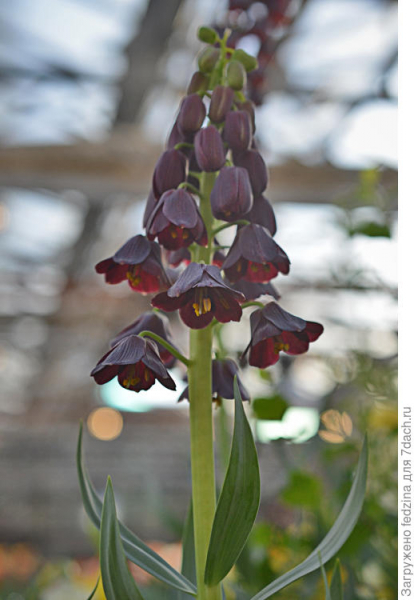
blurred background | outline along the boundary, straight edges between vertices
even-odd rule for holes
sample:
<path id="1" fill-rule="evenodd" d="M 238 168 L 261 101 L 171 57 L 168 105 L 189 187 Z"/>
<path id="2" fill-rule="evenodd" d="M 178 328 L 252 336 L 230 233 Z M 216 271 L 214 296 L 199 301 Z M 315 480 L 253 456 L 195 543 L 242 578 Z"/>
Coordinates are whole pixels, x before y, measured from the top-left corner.
<path id="1" fill-rule="evenodd" d="M 202 47 L 195 35 L 200 24 L 230 25 L 238 31 L 234 43 L 259 57 L 260 69 L 248 83 L 257 107 L 257 139 L 271 172 L 267 196 L 274 205 L 278 223 L 277 240 L 292 260 L 291 275 L 276 281 L 284 309 L 325 325 L 325 333 L 304 357 L 286 357 L 266 371 L 244 370 L 242 377 L 254 400 L 248 409 L 258 444 L 262 481 L 262 504 L 258 522 L 228 584 L 227 597 L 243 600 L 306 557 L 331 526 L 348 493 L 364 432 L 370 432 L 370 481 L 363 516 L 341 555 L 347 600 L 392 600 L 396 594 L 396 285 L 396 223 L 397 3 L 389 0 L 279 0 L 260 2 L 217 0 L 18 0 L 0 3 L 0 292 L 0 600 L 84 600 L 97 578 L 96 537 L 82 510 L 75 468 L 75 451 L 79 419 L 87 423 L 85 445 L 88 466 L 98 491 L 103 491 L 107 474 L 113 477 L 121 514 L 134 531 L 178 568 L 180 561 L 179 541 L 190 494 L 188 404 L 177 402 L 183 373 L 176 368 L 177 394 L 155 386 L 147 393 L 133 394 L 112 383 L 98 388 L 88 375 L 114 335 L 149 307 L 149 299 L 131 292 L 126 283 L 108 287 L 94 271 L 94 263 L 111 255 L 129 237 L 139 232 L 153 171 Z M 219 472 L 223 472 L 231 423 L 231 401 L 215 410 Z M 238 356 L 249 340 L 248 314 L 242 324 L 225 326 L 222 337 L 231 356 Z M 278 594 L 277 598 L 325 598 L 318 573 Z M 135 568 L 147 598 L 164 598 L 164 590 Z M 176 343 L 185 351 L 187 340 L 176 316 L 170 319 Z"/>

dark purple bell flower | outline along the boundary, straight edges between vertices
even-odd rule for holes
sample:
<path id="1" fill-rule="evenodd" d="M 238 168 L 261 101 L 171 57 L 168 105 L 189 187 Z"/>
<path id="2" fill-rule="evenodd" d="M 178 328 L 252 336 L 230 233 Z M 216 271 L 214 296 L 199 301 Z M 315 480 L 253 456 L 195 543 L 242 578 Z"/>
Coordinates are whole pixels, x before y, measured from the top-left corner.
<path id="1" fill-rule="evenodd" d="M 270 283 L 257 283 L 245 280 L 246 279 L 241 279 L 231 285 L 232 289 L 241 292 L 245 297 L 247 301 L 254 300 L 258 298 L 263 295 L 270 295 L 276 300 L 280 299 L 280 295 L 276 288 Z"/>
<path id="2" fill-rule="evenodd" d="M 154 210 L 155 207 L 157 203 L 157 199 L 154 194 L 152 190 L 151 190 L 148 196 L 145 208 L 144 216 L 143 217 L 143 227 L 146 228 L 149 218 Z"/>
<path id="3" fill-rule="evenodd" d="M 180 132 L 186 135 L 195 133 L 201 128 L 206 115 L 206 108 L 203 101 L 199 95 L 194 93 L 183 98 L 177 119 L 177 124 Z"/>
<path id="4" fill-rule="evenodd" d="M 98 263 L 95 267 L 97 273 L 105 275 L 105 281 L 110 284 L 117 284 L 127 279 L 131 288 L 144 294 L 154 293 L 166 288 L 170 283 L 162 265 L 161 258 L 160 248 L 158 244 L 148 240 L 144 235 L 137 235 L 127 241 L 113 256 Z"/>
<path id="5" fill-rule="evenodd" d="M 131 335 L 137 335 L 143 331 L 150 331 L 158 335 L 175 347 L 172 341 L 172 336 L 168 320 L 164 315 L 153 312 L 147 312 L 143 314 L 131 324 L 120 332 L 111 340 L 110 344 L 111 348 L 118 344 L 121 340 Z M 175 364 L 176 358 L 163 346 L 155 341 L 162 361 L 167 368 L 171 368 Z"/>
<path id="6" fill-rule="evenodd" d="M 182 247 L 187 247 L 194 242 L 204 246 L 208 244 L 207 234 L 205 226 L 194 199 L 191 194 L 183 189 L 177 189 L 164 192 L 147 222 L 147 235 L 150 240 L 158 238 L 160 244 L 169 250 L 176 250 Z"/>
<path id="7" fill-rule="evenodd" d="M 290 267 L 290 262 L 287 256 L 280 246 L 274 241 L 272 237 L 266 229 L 260 225 L 252 224 L 240 228 L 226 258 L 223 266 L 227 279 L 233 283 L 243 278 L 248 281 L 259 283 L 265 283 L 277 276 L 279 272 L 286 275 L 289 271 Z"/>
<path id="8" fill-rule="evenodd" d="M 250 211 L 253 205 L 253 196 L 248 174 L 245 168 L 238 167 L 223 167 L 220 172 L 215 182 L 211 195 L 211 206 L 213 215 L 218 219 L 229 222 L 235 221 Z"/>
<path id="9" fill-rule="evenodd" d="M 225 284 L 220 274 L 219 268 L 213 265 L 205 265 L 191 262 L 175 283 L 167 292 L 161 293 L 153 298 L 152 305 L 162 310 L 169 312 L 179 309 L 180 317 L 187 326 L 194 329 L 200 329 L 206 327 L 214 318 L 223 323 L 231 321 L 240 321 L 242 314 L 241 304 L 244 300 L 244 296 L 240 293 L 233 290 Z"/>
<path id="10" fill-rule="evenodd" d="M 157 161 L 153 176 L 153 192 L 157 200 L 166 190 L 177 188 L 179 184 L 185 181 L 186 175 L 187 160 L 183 153 L 177 150 L 172 149 L 164 152 Z"/>
<path id="11" fill-rule="evenodd" d="M 142 390 L 148 390 L 157 380 L 168 389 L 175 390 L 176 386 L 161 360 L 157 346 L 153 340 L 139 337 L 134 334 L 124 338 L 106 354 L 100 360 L 91 373 L 97 384 L 102 385 L 108 382 L 117 376 L 119 384 L 126 389 L 138 392 Z"/>
<path id="12" fill-rule="evenodd" d="M 234 399 L 234 375 L 236 377 L 242 400 L 250 400 L 250 396 L 240 379 L 239 374 L 239 370 L 236 363 L 230 359 L 219 360 L 219 359 L 212 360 L 212 389 L 213 399 Z M 179 402 L 189 398 L 188 389 L 188 385 L 178 399 Z"/>
<path id="13" fill-rule="evenodd" d="M 252 223 L 261 225 L 267 229 L 272 236 L 274 236 L 277 230 L 276 218 L 271 203 L 265 197 L 261 195 L 254 199 L 252 210 L 244 217 Z"/>
<path id="14" fill-rule="evenodd" d="M 201 170 L 207 172 L 211 172 L 218 171 L 225 164 L 225 152 L 222 140 L 219 131 L 213 126 L 209 126 L 197 132 L 194 140 L 196 160 Z"/>
<path id="15" fill-rule="evenodd" d="M 223 138 L 224 140 L 234 152 L 242 152 L 250 148 L 252 140 L 252 128 L 251 117 L 247 111 L 232 111 L 227 113 L 223 133 Z"/>
<path id="16" fill-rule="evenodd" d="M 271 302 L 261 309 L 255 311 L 250 315 L 251 331 L 251 340 L 244 354 L 250 350 L 249 364 L 261 368 L 265 368 L 277 362 L 281 350 L 288 354 L 295 355 L 304 353 L 308 350 L 310 342 L 317 340 L 324 330 L 323 326 L 319 323 L 306 321 L 289 313 L 283 309 L 275 302 Z"/>
<path id="17" fill-rule="evenodd" d="M 227 113 L 231 110 L 234 99 L 234 91 L 229 87 L 220 85 L 215 87 L 212 93 L 208 116 L 213 123 L 222 123 L 226 117 Z"/>
<path id="18" fill-rule="evenodd" d="M 244 167 L 248 171 L 254 197 L 255 198 L 261 195 L 267 187 L 268 181 L 268 175 L 267 168 L 263 159 L 259 152 L 256 150 L 248 150 L 238 153 L 233 153 L 233 158 L 234 164 L 240 167 Z"/>
<path id="19" fill-rule="evenodd" d="M 178 267 L 181 263 L 188 264 L 191 262 L 191 253 L 187 247 L 183 247 L 177 250 L 168 250 L 166 253 L 166 259 L 169 265 L 170 265 L 174 268 Z"/>

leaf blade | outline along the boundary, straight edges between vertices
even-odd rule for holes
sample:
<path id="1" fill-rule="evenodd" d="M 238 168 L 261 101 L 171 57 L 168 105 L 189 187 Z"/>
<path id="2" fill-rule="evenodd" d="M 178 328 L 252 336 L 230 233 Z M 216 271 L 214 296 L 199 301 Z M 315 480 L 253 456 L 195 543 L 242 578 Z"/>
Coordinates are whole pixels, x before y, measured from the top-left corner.
<path id="1" fill-rule="evenodd" d="M 267 586 L 252 598 L 252 600 L 265 600 L 291 583 L 304 576 L 316 570 L 320 567 L 320 559 L 323 565 L 334 556 L 342 546 L 354 528 L 359 517 L 362 507 L 365 494 L 368 464 L 368 457 L 367 438 L 365 437 L 354 480 L 348 497 L 342 509 L 333 526 L 325 537 L 315 550 L 301 563 L 296 567 L 283 575 Z"/>
<path id="2" fill-rule="evenodd" d="M 341 574 L 341 570 L 340 559 L 336 559 L 335 565 L 330 585 L 331 600 L 343 600 L 343 590 Z"/>
<path id="3" fill-rule="evenodd" d="M 98 579 L 91 593 L 88 597 L 87 600 L 92 600 L 98 588 L 100 580 L 100 577 L 98 577 Z"/>
<path id="4" fill-rule="evenodd" d="M 131 531 L 120 522 L 119 525 L 120 533 L 124 548 L 127 558 L 161 581 L 174 588 L 185 592 L 193 596 L 197 594 L 196 587 L 185 577 L 179 573 L 143 542 Z M 76 459 L 78 476 L 82 499 L 85 510 L 87 514 L 97 529 L 100 529 L 101 516 L 103 504 L 90 479 L 83 460 L 82 444 L 83 424 L 80 424 Z"/>
<path id="5" fill-rule="evenodd" d="M 102 581 L 106 599 L 111 600 L 144 600 L 128 568 L 120 534 L 118 521 L 116 511 L 115 501 L 111 479 L 108 479 L 103 505 L 101 518 L 100 537 L 100 566 Z"/>
<path id="6" fill-rule="evenodd" d="M 258 461 L 256 449 L 251 430 L 244 412 L 239 388 L 236 379 L 234 383 L 235 405 L 235 415 L 233 439 L 228 468 L 214 518 L 206 564 L 205 575 L 205 582 L 209 585 L 215 585 L 222 581 L 234 564 L 243 548 L 254 523 L 259 506 L 260 498 L 260 478 Z"/>

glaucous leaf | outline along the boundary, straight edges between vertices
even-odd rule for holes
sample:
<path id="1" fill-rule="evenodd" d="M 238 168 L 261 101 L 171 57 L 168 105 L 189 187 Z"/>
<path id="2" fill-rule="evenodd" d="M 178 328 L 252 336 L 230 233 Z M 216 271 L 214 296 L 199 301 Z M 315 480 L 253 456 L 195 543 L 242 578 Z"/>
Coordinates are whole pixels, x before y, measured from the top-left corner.
<path id="1" fill-rule="evenodd" d="M 214 519 L 207 558 L 205 574 L 205 582 L 209 585 L 214 585 L 222 581 L 235 563 L 247 540 L 255 520 L 259 506 L 260 498 L 260 478 L 258 461 L 256 449 L 251 430 L 243 409 L 241 395 L 235 378 L 234 384 L 235 404 L 235 417 L 232 446 L 228 468 L 219 499 Z"/>
<path id="2" fill-rule="evenodd" d="M 340 559 L 336 559 L 335 565 L 330 585 L 330 592 L 331 600 L 343 600 L 343 589 L 341 575 L 341 568 Z"/>

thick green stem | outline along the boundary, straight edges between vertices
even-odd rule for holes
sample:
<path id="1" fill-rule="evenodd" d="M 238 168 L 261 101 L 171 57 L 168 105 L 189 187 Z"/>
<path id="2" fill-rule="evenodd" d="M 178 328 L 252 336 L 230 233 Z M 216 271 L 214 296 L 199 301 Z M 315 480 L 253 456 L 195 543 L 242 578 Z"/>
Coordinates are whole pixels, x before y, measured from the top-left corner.
<path id="1" fill-rule="evenodd" d="M 220 586 L 209 587 L 204 582 L 204 573 L 213 520 L 215 512 L 216 502 L 213 432 L 212 401 L 212 325 L 210 324 L 207 328 L 190 331 L 190 364 L 188 370 L 190 409 L 192 486 L 195 541 L 195 545 L 198 600 L 221 600 Z M 197 247 L 194 252 L 193 259 L 210 263 L 212 251 L 212 226 L 213 220 L 210 203 L 210 193 L 215 180 L 215 173 L 203 173 L 200 184 L 202 195 L 200 206 L 200 211 L 207 229 L 209 242 L 207 248 Z"/>

